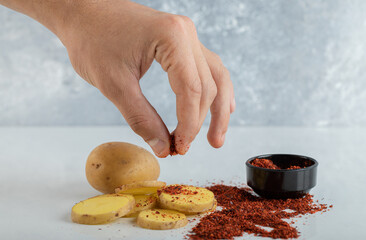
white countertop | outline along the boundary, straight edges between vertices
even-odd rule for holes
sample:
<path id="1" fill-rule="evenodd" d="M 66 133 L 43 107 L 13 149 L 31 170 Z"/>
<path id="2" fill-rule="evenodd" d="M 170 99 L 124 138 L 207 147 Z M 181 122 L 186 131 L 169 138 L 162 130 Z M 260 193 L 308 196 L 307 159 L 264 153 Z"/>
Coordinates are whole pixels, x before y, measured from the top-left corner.
<path id="1" fill-rule="evenodd" d="M 4 128 L 0 129 L 0 239 L 138 239 L 182 239 L 194 224 L 194 222 L 181 229 L 165 231 L 146 230 L 133 225 L 130 219 L 121 219 L 108 225 L 91 226 L 72 223 L 70 219 L 71 206 L 80 201 L 99 193 L 87 184 L 84 172 L 85 162 L 90 151 L 99 144 L 110 141 L 125 141 L 142 146 L 150 150 L 146 144 L 127 127 L 76 127 Z M 223 180 L 227 183 L 234 182 L 241 183 L 246 182 L 244 161 L 253 156 L 268 153 L 290 153 L 307 155 L 315 158 L 319 162 L 317 186 L 310 192 L 322 202 L 335 205 L 331 211 L 321 214 L 311 215 L 305 218 L 299 218 L 296 224 L 301 234 L 300 239 L 360 239 L 366 237 L 366 206 L 365 202 L 366 196 L 366 129 L 323 129 L 301 128 L 247 128 L 231 127 L 227 136 L 225 146 L 218 150 L 210 147 L 205 138 L 206 129 L 202 130 L 186 156 L 170 157 L 160 160 L 161 170 L 160 180 L 172 183 L 204 184 L 210 181 Z M 265 239 L 246 234 L 241 239 Z"/>

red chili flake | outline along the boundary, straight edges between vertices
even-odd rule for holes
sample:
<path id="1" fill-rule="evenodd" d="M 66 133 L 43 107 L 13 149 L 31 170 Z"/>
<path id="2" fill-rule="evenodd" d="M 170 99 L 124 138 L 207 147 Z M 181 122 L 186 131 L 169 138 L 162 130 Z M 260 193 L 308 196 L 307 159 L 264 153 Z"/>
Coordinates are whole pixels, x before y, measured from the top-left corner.
<path id="1" fill-rule="evenodd" d="M 297 169 L 301 169 L 301 167 L 299 166 L 289 166 L 291 167 L 287 168 L 288 170 Z"/>
<path id="2" fill-rule="evenodd" d="M 244 232 L 257 236 L 286 239 L 299 237 L 299 233 L 297 229 L 283 219 L 290 219 L 296 216 L 301 216 L 305 214 L 312 214 L 318 212 L 325 212 L 329 207 L 325 204 L 318 204 L 313 201 L 313 196 L 309 194 L 299 199 L 266 199 L 255 196 L 247 187 L 241 188 L 219 184 L 207 188 L 215 194 L 218 206 L 222 206 L 222 210 L 217 210 L 201 218 L 199 223 L 195 226 L 187 237 L 191 239 L 232 239 L 238 236 L 242 236 Z M 270 231 L 261 227 L 268 227 L 272 229 Z"/>
<path id="3" fill-rule="evenodd" d="M 250 163 L 254 166 L 263 168 L 272 169 L 281 169 L 276 165 L 270 160 L 268 159 L 255 159 Z"/>
<path id="4" fill-rule="evenodd" d="M 176 149 L 175 142 L 175 137 L 174 133 L 170 135 L 170 155 L 177 155 L 178 153 Z"/>
<path id="5" fill-rule="evenodd" d="M 159 211 L 155 211 L 156 214 L 160 214 L 160 212 Z"/>
<path id="6" fill-rule="evenodd" d="M 197 191 L 193 191 L 189 189 L 185 188 L 188 186 L 184 185 L 171 185 L 169 186 L 168 186 L 158 190 L 158 195 L 160 195 L 162 193 L 166 193 L 170 195 L 181 195 L 179 194 L 186 195 L 195 195 L 199 193 Z M 176 197 L 177 199 L 179 198 L 177 197 Z"/>
<path id="7" fill-rule="evenodd" d="M 272 169 L 280 170 L 281 168 L 275 164 L 274 164 L 272 160 L 266 159 L 258 159 L 258 158 L 251 161 L 250 164 L 254 166 L 263 168 Z M 311 163 L 309 162 L 304 162 L 304 167 L 302 167 L 295 165 L 291 166 L 287 168 L 283 168 L 284 169 L 289 170 L 300 169 L 311 165 Z"/>

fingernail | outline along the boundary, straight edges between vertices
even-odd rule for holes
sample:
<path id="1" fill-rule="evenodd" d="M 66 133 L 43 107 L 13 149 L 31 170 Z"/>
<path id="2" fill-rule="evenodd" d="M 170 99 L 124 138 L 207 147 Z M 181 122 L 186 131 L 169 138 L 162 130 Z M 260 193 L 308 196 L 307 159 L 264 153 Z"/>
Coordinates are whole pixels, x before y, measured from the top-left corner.
<path id="1" fill-rule="evenodd" d="M 167 148 L 168 144 L 165 142 L 157 138 L 154 138 L 154 139 L 147 141 L 147 142 L 153 150 L 157 155 L 161 155 L 162 152 Z"/>

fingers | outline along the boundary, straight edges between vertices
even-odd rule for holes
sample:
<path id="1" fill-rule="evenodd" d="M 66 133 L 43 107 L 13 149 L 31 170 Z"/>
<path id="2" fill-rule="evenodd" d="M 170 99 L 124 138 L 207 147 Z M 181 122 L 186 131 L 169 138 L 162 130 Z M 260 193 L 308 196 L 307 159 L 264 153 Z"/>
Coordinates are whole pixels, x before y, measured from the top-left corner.
<path id="1" fill-rule="evenodd" d="M 201 82 L 202 90 L 200 106 L 200 116 L 199 127 L 200 129 L 210 108 L 217 94 L 217 87 L 211 73 L 209 66 L 199 44 L 198 39 L 197 40 L 197 44 L 195 44 L 197 47 L 194 52 L 195 57 L 195 61 Z"/>
<path id="2" fill-rule="evenodd" d="M 156 51 L 156 60 L 162 65 L 163 69 L 167 71 L 171 86 L 176 95 L 177 105 L 177 111 L 178 125 L 174 132 L 175 138 L 175 143 L 176 151 L 180 154 L 185 154 L 189 148 L 190 144 L 198 133 L 203 123 L 209 109 L 216 96 L 217 89 L 204 55 L 202 52 L 194 27 L 190 20 L 186 18 L 178 18 L 182 20 L 179 24 L 180 27 L 184 26 L 184 32 L 181 28 L 177 33 L 179 38 L 157 46 Z"/>
<path id="3" fill-rule="evenodd" d="M 217 90 L 216 85 L 211 74 L 210 69 L 200 48 L 196 50 L 193 48 L 193 54 L 186 59 L 185 62 L 180 65 L 169 69 L 168 74 L 171 84 L 180 83 L 189 86 L 196 86 L 195 88 L 187 87 L 185 88 L 182 86 L 176 89 L 177 99 L 177 110 L 178 124 L 176 130 L 174 131 L 175 137 L 176 149 L 179 154 L 185 154 L 188 150 L 192 141 L 198 133 L 213 102 L 216 96 Z M 179 66 L 187 66 L 181 70 Z"/>
<path id="4" fill-rule="evenodd" d="M 193 141 L 199 130 L 200 114 L 200 102 L 202 89 L 198 72 L 195 63 L 192 51 L 187 42 L 182 42 L 179 46 L 179 48 L 170 48 L 173 46 L 167 46 L 163 45 L 157 47 L 157 53 L 156 60 L 162 65 L 163 69 L 167 71 L 170 84 L 176 96 L 176 102 L 178 125 L 174 131 L 175 141 L 175 149 L 178 154 L 185 154 L 188 150 L 192 141 Z"/>
<path id="5" fill-rule="evenodd" d="M 234 94 L 229 75 L 227 71 L 223 66 L 220 59 L 213 53 L 202 47 L 199 41 L 192 21 L 185 17 L 172 15 L 167 19 L 165 19 L 163 28 L 169 33 L 164 39 L 156 44 L 155 53 L 155 59 L 160 63 L 162 67 L 168 74 L 170 84 L 176 95 L 178 124 L 176 129 L 174 130 L 176 151 L 180 154 L 185 154 L 198 132 L 210 108 L 212 113 L 212 118 L 208 135 L 209 142 L 213 147 L 218 147 L 222 146 L 229 121 L 230 114 L 235 108 Z"/>
<path id="6" fill-rule="evenodd" d="M 170 136 L 169 131 L 156 111 L 143 95 L 137 80 L 127 71 L 125 71 L 119 76 L 125 78 L 122 82 L 120 78 L 115 81 L 113 79 L 109 80 L 109 84 L 104 84 L 106 87 L 99 87 L 103 94 L 113 102 L 122 114 L 134 132 L 141 136 L 150 146 L 154 152 L 158 157 L 165 157 L 169 155 L 170 151 L 169 146 L 170 148 L 169 138 Z M 118 81 L 118 84 L 114 84 Z"/>
<path id="7" fill-rule="evenodd" d="M 213 147 L 217 148 L 221 147 L 224 143 L 225 139 L 225 135 L 227 131 L 229 123 L 230 118 L 230 114 L 235 110 L 235 104 L 234 93 L 232 84 L 228 70 L 224 67 L 219 57 L 215 54 L 207 49 L 202 45 L 202 48 L 208 63 L 212 75 L 217 87 L 217 95 L 210 108 L 211 112 L 211 121 L 209 129 L 207 136 L 209 142 Z"/>
<path id="8" fill-rule="evenodd" d="M 176 93 L 176 103 L 178 124 L 175 130 L 174 129 L 176 151 L 180 154 L 185 154 L 188 150 L 192 141 L 193 141 L 199 130 L 200 118 L 200 109 L 201 87 L 198 73 L 194 65 L 194 61 L 192 57 L 186 61 L 186 66 L 179 65 L 181 66 L 172 67 L 168 72 L 168 77 L 174 92 Z"/>
<path id="9" fill-rule="evenodd" d="M 235 111 L 236 107 L 235 97 L 234 90 L 232 83 L 230 79 L 230 75 L 229 78 L 231 85 L 230 83 L 231 87 L 231 89 L 230 93 L 231 91 L 230 100 L 231 98 L 230 103 L 230 113 L 233 113 Z"/>

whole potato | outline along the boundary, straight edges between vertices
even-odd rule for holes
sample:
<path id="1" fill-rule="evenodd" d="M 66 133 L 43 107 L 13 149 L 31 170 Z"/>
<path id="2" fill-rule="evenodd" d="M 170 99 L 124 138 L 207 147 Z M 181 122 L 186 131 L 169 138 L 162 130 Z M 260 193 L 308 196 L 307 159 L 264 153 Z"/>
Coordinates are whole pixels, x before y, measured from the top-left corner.
<path id="1" fill-rule="evenodd" d="M 125 184 L 140 181 L 144 181 L 157 180 L 160 174 L 160 167 L 156 158 L 148 151 L 138 146 L 123 142 L 108 142 L 100 145 L 93 150 L 88 157 L 86 165 L 86 177 L 91 186 L 102 193 L 114 193 L 115 188 Z"/>

